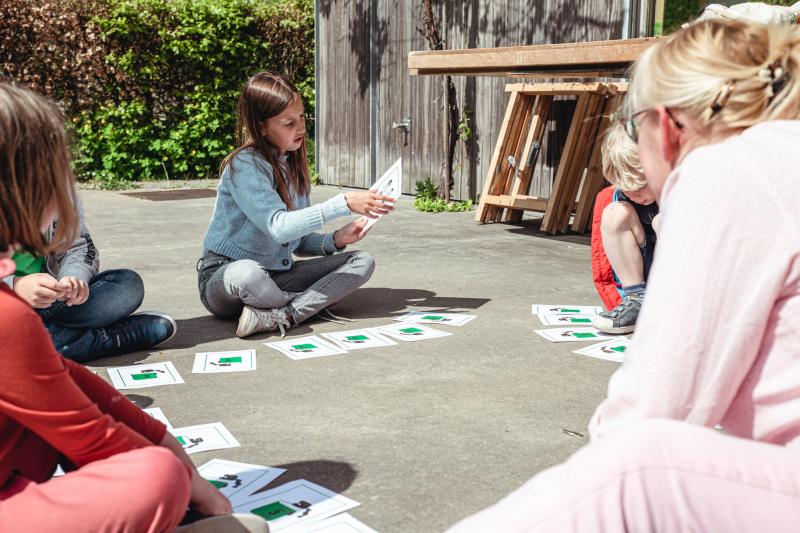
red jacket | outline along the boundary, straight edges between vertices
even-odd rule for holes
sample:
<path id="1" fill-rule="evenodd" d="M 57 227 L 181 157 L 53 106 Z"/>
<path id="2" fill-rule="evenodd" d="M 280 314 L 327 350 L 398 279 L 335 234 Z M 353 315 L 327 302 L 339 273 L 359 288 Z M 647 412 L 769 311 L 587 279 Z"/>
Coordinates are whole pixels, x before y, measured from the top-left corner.
<path id="1" fill-rule="evenodd" d="M 606 308 L 611 310 L 622 301 L 617 289 L 617 285 L 614 280 L 612 267 L 605 253 L 602 241 L 601 224 L 603 209 L 613 201 L 615 186 L 609 186 L 599 192 L 596 198 L 593 213 L 591 244 L 592 266 L 594 284 Z"/>

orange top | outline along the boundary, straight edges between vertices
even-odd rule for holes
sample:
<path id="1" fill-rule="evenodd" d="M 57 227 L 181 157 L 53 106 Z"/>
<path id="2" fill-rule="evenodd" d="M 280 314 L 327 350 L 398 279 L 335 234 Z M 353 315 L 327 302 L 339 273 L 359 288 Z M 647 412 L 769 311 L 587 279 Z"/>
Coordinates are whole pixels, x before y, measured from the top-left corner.
<path id="1" fill-rule="evenodd" d="M 14 470 L 35 481 L 41 481 L 42 463 L 48 456 L 41 453 L 48 446 L 66 457 L 78 467 L 123 452 L 159 443 L 164 437 L 166 426 L 149 416 L 99 377 L 80 365 L 64 358 L 56 351 L 38 314 L 4 285 L 0 284 L 0 398 L 0 488 Z M 33 445 L 37 441 L 46 446 Z"/>

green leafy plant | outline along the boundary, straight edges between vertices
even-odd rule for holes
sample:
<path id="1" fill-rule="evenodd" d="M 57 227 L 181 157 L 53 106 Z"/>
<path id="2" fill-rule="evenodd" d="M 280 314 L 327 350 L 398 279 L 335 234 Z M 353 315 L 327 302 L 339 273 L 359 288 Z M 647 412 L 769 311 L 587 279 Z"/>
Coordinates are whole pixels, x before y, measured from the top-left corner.
<path id="1" fill-rule="evenodd" d="M 432 181 L 430 177 L 423 181 L 416 182 L 416 193 L 414 202 L 414 206 L 418 211 L 435 213 L 442 212 L 460 212 L 472 210 L 473 205 L 472 200 L 448 202 L 438 196 L 438 191 L 436 186 Z"/>

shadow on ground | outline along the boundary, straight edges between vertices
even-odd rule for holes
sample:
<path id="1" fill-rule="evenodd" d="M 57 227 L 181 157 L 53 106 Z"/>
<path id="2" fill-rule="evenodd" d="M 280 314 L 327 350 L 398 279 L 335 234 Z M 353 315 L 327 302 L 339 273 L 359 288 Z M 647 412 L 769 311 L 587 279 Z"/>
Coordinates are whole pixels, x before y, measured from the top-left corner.
<path id="1" fill-rule="evenodd" d="M 353 319 L 378 318 L 393 318 L 406 313 L 410 307 L 425 307 L 427 311 L 436 312 L 458 312 L 462 310 L 476 310 L 491 300 L 486 298 L 442 297 L 429 290 L 416 289 L 364 288 L 357 291 L 349 298 L 332 306 L 331 310 L 337 314 Z"/>
<path id="2" fill-rule="evenodd" d="M 518 224 L 506 224 L 510 227 L 506 230 L 511 233 L 554 241 L 591 246 L 591 235 L 587 234 L 569 233 L 565 234 L 553 235 L 549 233 L 542 232 L 540 228 L 542 220 L 541 218 L 525 220 Z"/>
<path id="3" fill-rule="evenodd" d="M 337 493 L 343 493 L 350 487 L 358 475 L 358 471 L 350 464 L 345 462 L 329 460 L 313 460 L 277 465 L 276 467 L 286 469 L 286 472 L 277 479 L 255 492 L 265 491 L 295 480 L 304 479 L 323 486 Z"/>

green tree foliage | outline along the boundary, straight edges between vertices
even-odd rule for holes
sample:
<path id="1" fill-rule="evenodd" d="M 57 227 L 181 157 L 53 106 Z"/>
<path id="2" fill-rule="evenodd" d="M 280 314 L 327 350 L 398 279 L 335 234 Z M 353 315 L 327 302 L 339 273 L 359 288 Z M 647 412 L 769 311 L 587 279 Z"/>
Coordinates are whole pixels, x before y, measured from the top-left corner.
<path id="1" fill-rule="evenodd" d="M 57 99 L 65 110 L 78 139 L 77 171 L 81 179 L 95 180 L 110 188 L 132 180 L 179 179 L 215 176 L 221 159 L 234 147 L 235 104 L 242 84 L 255 71 L 268 70 L 284 74 L 297 84 L 312 118 L 314 105 L 313 37 L 313 0 L 98 0 L 86 2 L 75 0 L 0 0 L 0 7 L 7 16 L 0 24 L 4 75 Z M 10 34 L 22 35 L 21 39 L 4 38 Z M 308 125 L 313 135 L 313 120 Z"/>

